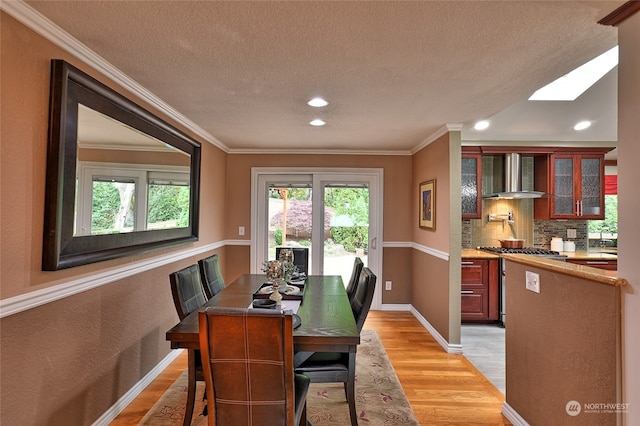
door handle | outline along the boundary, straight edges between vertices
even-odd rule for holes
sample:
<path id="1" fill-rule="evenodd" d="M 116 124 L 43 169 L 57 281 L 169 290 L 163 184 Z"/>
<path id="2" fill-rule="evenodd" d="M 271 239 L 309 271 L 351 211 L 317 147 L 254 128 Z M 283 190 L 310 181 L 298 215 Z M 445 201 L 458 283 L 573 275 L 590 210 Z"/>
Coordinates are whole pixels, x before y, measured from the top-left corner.
<path id="1" fill-rule="evenodd" d="M 377 250 L 377 237 L 371 240 L 370 245 L 371 249 L 375 250 L 376 248 Z"/>

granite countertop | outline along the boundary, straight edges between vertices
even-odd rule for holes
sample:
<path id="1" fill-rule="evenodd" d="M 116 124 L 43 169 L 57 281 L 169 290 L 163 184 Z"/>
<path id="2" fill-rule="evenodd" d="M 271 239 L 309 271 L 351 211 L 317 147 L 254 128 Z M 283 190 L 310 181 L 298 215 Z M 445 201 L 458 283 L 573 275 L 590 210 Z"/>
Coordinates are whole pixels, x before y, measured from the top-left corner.
<path id="1" fill-rule="evenodd" d="M 469 259 L 473 258 L 474 259 L 499 259 L 501 255 L 493 253 L 475 249 L 462 249 L 461 258 L 465 259 L 465 258 Z"/>
<path id="2" fill-rule="evenodd" d="M 568 259 L 583 260 L 617 260 L 617 255 L 607 251 L 593 250 L 588 251 L 560 252 L 561 255 L 565 255 Z M 461 256 L 463 258 L 486 259 L 496 259 L 502 255 L 475 249 L 462 249 Z"/>
<path id="3" fill-rule="evenodd" d="M 502 254 L 501 257 L 507 260 L 540 268 L 563 274 L 579 277 L 603 284 L 614 286 L 623 286 L 629 283 L 626 279 L 618 277 L 617 271 L 611 271 L 594 268 L 587 266 L 574 264 L 541 257 L 521 254 Z"/>
<path id="4" fill-rule="evenodd" d="M 583 260 L 617 260 L 617 254 L 611 254 L 613 253 L 597 250 L 590 250 L 588 251 L 560 252 L 561 255 L 566 255 L 568 259 Z"/>

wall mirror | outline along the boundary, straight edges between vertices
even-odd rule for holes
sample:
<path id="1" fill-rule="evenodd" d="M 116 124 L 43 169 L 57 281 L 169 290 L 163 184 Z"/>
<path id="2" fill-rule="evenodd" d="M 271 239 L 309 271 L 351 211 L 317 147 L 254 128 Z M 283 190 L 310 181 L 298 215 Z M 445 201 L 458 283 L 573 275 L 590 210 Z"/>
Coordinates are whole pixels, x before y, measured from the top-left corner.
<path id="1" fill-rule="evenodd" d="M 51 72 L 50 116 L 48 145 L 43 254 L 43 270 L 57 270 L 133 254 L 162 246 L 198 240 L 200 144 L 196 141 L 135 103 L 62 60 L 52 60 Z"/>

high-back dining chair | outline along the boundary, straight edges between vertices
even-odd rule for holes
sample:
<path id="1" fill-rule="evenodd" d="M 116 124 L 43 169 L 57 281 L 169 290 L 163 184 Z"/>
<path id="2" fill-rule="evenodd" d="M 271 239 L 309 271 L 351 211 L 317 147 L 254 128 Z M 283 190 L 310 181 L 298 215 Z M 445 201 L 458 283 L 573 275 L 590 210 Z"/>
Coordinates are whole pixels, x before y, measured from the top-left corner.
<path id="1" fill-rule="evenodd" d="M 296 359 L 301 363 L 296 368 L 296 372 L 304 374 L 310 378 L 312 383 L 343 382 L 347 400 L 349 407 L 352 426 L 357 426 L 357 414 L 355 404 L 355 354 L 350 361 L 349 354 L 345 353 L 316 352 L 311 354 L 307 353 L 296 353 Z M 360 273 L 354 296 L 350 302 L 358 332 L 361 332 L 372 303 L 377 278 L 369 268 L 363 267 Z"/>
<path id="2" fill-rule="evenodd" d="M 225 281 L 222 274 L 219 263 L 219 258 L 217 254 L 215 254 L 206 258 L 199 260 L 198 263 L 205 293 L 208 299 L 210 299 L 226 287 Z"/>
<path id="3" fill-rule="evenodd" d="M 298 269 L 299 273 L 309 275 L 309 249 L 306 247 L 276 247 L 276 259 L 279 259 L 280 255 L 280 251 L 283 249 L 291 249 L 293 253 L 294 257 L 294 263 Z"/>
<path id="4" fill-rule="evenodd" d="M 175 307 L 180 321 L 206 303 L 207 299 L 200 277 L 199 267 L 195 264 L 170 274 L 170 283 Z M 190 425 L 193 414 L 195 402 L 196 384 L 197 381 L 204 381 L 204 377 L 201 360 L 200 351 L 188 349 L 188 377 L 187 400 L 183 424 Z"/>
<path id="5" fill-rule="evenodd" d="M 363 267 L 364 267 L 364 263 L 360 257 L 355 257 L 352 272 L 349 283 L 346 288 L 347 295 L 350 301 L 351 301 L 354 296 L 358 281 Z"/>
<path id="6" fill-rule="evenodd" d="M 199 336 L 202 360 L 205 378 L 208 410 L 208 424 L 220 426 L 306 426 L 306 397 L 309 385 L 309 377 L 294 373 L 292 316 L 277 310 L 211 307 L 199 313 Z"/>

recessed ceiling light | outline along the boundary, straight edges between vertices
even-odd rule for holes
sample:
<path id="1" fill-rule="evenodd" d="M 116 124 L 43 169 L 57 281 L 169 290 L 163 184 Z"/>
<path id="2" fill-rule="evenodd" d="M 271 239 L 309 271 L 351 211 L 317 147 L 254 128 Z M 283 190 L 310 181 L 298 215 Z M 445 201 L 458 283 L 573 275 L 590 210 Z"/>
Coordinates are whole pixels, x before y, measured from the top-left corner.
<path id="1" fill-rule="evenodd" d="M 592 123 L 589 121 L 580 121 L 582 122 L 579 122 L 572 128 L 577 131 L 583 130 L 591 126 Z"/>
<path id="2" fill-rule="evenodd" d="M 572 71 L 540 89 L 535 92 L 529 99 L 533 101 L 573 101 L 593 85 L 618 64 L 618 45 Z"/>
<path id="3" fill-rule="evenodd" d="M 320 97 L 315 97 L 307 102 L 308 105 L 314 107 L 323 107 L 328 105 L 328 102 L 322 98 Z"/>
<path id="4" fill-rule="evenodd" d="M 323 126 L 327 123 L 326 122 L 320 119 L 315 119 L 309 122 L 309 124 L 313 126 Z"/>
<path id="5" fill-rule="evenodd" d="M 485 120 L 481 120 L 483 121 L 479 121 L 474 125 L 474 129 L 479 131 L 484 130 L 488 128 L 490 124 L 489 121 Z"/>

